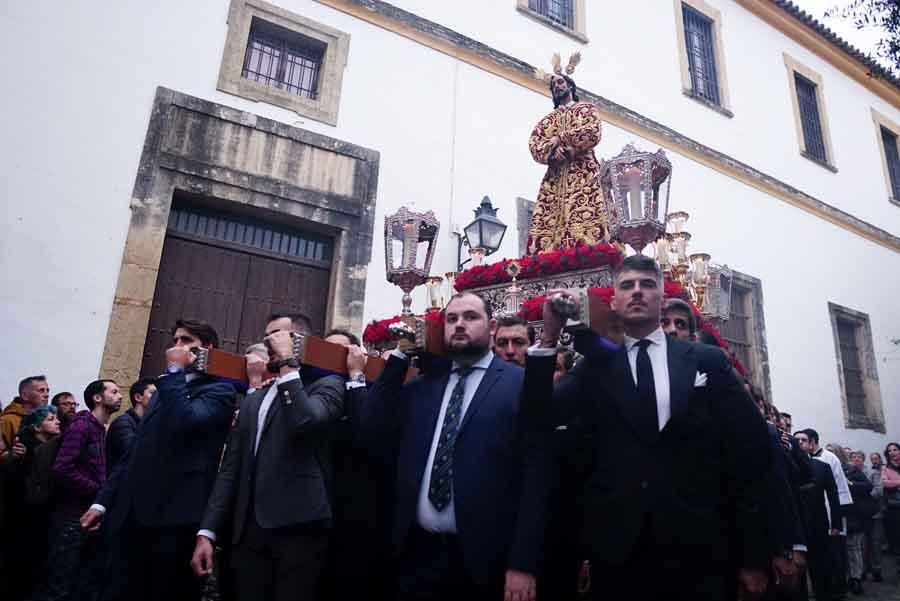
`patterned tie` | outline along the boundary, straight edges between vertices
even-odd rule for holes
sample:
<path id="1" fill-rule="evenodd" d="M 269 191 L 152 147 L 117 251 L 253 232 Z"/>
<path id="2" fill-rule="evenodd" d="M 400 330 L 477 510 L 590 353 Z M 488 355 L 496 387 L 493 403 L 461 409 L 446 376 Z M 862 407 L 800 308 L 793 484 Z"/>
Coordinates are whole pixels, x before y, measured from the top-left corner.
<path id="1" fill-rule="evenodd" d="M 458 381 L 453 390 L 447 406 L 432 467 L 429 484 L 428 499 L 438 512 L 442 511 L 450 502 L 452 495 L 452 478 L 453 474 L 452 465 L 453 451 L 461 420 L 462 406 L 467 376 L 473 371 L 473 367 L 462 367 L 454 370 L 458 375 Z"/>
<path id="2" fill-rule="evenodd" d="M 639 349 L 636 360 L 637 385 L 639 400 L 641 404 L 642 426 L 648 434 L 657 434 L 659 430 L 657 403 L 652 365 L 647 348 L 651 344 L 651 340 L 643 339 L 636 343 Z"/>

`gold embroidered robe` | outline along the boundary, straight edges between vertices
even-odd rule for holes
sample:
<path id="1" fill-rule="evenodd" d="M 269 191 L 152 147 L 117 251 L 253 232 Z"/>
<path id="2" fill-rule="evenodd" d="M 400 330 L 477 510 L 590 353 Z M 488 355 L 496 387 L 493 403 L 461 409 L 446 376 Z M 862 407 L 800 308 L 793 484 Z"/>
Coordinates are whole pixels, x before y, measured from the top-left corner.
<path id="1" fill-rule="evenodd" d="M 536 125 L 530 136 L 529 149 L 536 162 L 550 165 L 540 187 L 530 228 L 527 247 L 529 254 L 573 247 L 580 242 L 591 245 L 602 242 L 606 224 L 606 209 L 599 178 L 600 167 L 593 150 L 601 138 L 601 123 L 599 111 L 593 103 L 579 102 L 557 108 Z M 575 154 L 572 161 L 550 162 L 551 147 L 550 142 L 555 135 L 559 137 L 561 146 L 571 146 Z"/>

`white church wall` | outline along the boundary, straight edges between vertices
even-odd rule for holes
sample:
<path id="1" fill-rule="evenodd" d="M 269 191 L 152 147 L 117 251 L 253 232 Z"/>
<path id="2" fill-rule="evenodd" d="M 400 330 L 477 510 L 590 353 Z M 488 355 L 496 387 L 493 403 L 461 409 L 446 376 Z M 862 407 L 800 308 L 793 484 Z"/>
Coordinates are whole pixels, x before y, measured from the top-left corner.
<path id="1" fill-rule="evenodd" d="M 516 197 L 534 198 L 544 170 L 528 154 L 527 138 L 535 122 L 552 109 L 551 100 L 390 32 L 310 0 L 279 0 L 278 5 L 351 34 L 337 127 L 306 119 L 283 109 L 218 92 L 215 87 L 225 37 L 228 3 L 224 0 L 143 4 L 96 2 L 73 5 L 44 1 L 8 4 L 0 12 L 6 92 L 0 99 L 2 126 L 12 143 L 2 147 L 6 196 L 0 224 L 0 289 L 4 298 L 0 326 L 7 335 L 7 368 L 0 376 L 0 398 L 7 402 L 21 376 L 45 370 L 54 390 L 79 390 L 97 374 L 130 215 L 129 203 L 155 88 L 163 86 L 380 151 L 381 155 L 373 253 L 367 280 L 365 320 L 388 316 L 400 309 L 400 290 L 384 282 L 382 218 L 403 205 L 434 210 L 443 227 L 432 273 L 442 274 L 455 268 L 457 245 L 450 231 L 467 224 L 482 196 L 489 195 L 509 229 L 496 258 L 517 256 Z M 825 438 L 841 436 L 848 443 L 877 449 L 885 437 L 858 429 L 844 432 L 828 300 L 870 314 L 876 355 L 887 359 L 900 327 L 893 311 L 898 291 L 899 255 L 670 151 L 675 166 L 671 208 L 690 211 L 694 248 L 762 280 L 773 393 L 778 406 L 793 411 L 796 424 L 816 424 Z M 587 23 L 590 43 L 577 82 L 628 106 L 896 234 L 900 231 L 897 208 L 887 204 L 869 105 L 900 120 L 897 111 L 842 75 L 811 59 L 808 64 L 825 76 L 839 173 L 832 174 L 798 156 L 781 52 L 790 42 L 730 3 L 719 2 L 726 19 L 729 78 L 735 118 L 730 121 L 681 95 L 670 3 L 654 13 L 648 0 L 624 3 L 634 15 L 649 18 L 640 36 L 631 31 L 631 42 L 653 41 L 636 49 L 634 68 L 621 59 L 628 32 L 618 7 Z M 545 64 L 550 52 L 578 46 L 515 12 L 513 1 L 478 3 L 478 11 L 450 10 L 465 3 L 409 2 L 396 3 L 534 64 Z M 900 427 L 900 382 L 890 362 L 877 365 L 889 433 Z M 606 123 L 597 155 L 610 157 L 631 141 L 648 150 L 656 146 Z M 764 40 L 765 60 L 733 59 L 752 40 Z M 424 308 L 424 289 L 418 289 L 414 308 Z"/>

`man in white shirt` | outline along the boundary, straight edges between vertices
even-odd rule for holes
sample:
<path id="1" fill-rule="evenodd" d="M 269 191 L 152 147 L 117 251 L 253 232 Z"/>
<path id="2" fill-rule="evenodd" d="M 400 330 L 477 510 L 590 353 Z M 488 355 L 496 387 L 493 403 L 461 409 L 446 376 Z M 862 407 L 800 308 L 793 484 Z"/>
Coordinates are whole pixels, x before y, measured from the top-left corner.
<path id="1" fill-rule="evenodd" d="M 615 271 L 612 307 L 624 324 L 626 335 L 624 349 L 596 339 L 589 354 L 554 387 L 552 381 L 557 342 L 565 320 L 553 310 L 553 297 L 566 292 L 551 292 L 544 306 L 544 326 L 540 344 L 528 351 L 522 403 L 530 417 L 552 429 L 577 417 L 590 426 L 593 443 L 590 472 L 583 486 L 585 493 L 584 535 L 587 541 L 594 599 L 656 600 L 669 598 L 720 601 L 734 585 L 735 574 L 744 599 L 751 599 L 765 592 L 769 551 L 760 506 L 763 478 L 771 460 L 766 425 L 721 350 L 666 336 L 660 326 L 664 282 L 657 263 L 639 254 L 625 259 Z"/>
<path id="2" fill-rule="evenodd" d="M 292 331 L 296 331 L 297 322 L 289 315 L 272 315 L 266 327 L 266 343 L 270 350 L 269 372 L 279 374 L 274 382 L 250 393 L 242 402 L 237 422 L 230 436 L 225 455 L 197 533 L 191 565 L 198 576 L 206 576 L 213 570 L 213 543 L 228 545 L 224 532 L 231 533 L 233 575 L 237 600 L 264 599 L 279 601 L 310 598 L 316 595 L 330 533 L 332 514 L 330 503 L 330 436 L 328 425 L 337 421 L 344 411 L 344 381 L 340 376 L 330 375 L 311 381 L 301 381 L 299 363 L 293 355 Z"/>
<path id="3" fill-rule="evenodd" d="M 359 417 L 362 429 L 392 451 L 397 462 L 392 544 L 398 556 L 398 593 L 394 598 L 404 601 L 420 600 L 535 601 L 535 576 L 541 560 L 547 479 L 544 450 L 540 437 L 523 436 L 519 426 L 519 400 L 524 372 L 520 366 L 503 360 L 491 352 L 491 334 L 495 327 L 490 305 L 477 295 L 463 292 L 451 298 L 444 311 L 444 348 L 451 362 L 433 364 L 421 375 L 404 384 L 409 363 L 403 353 L 393 353 L 379 379 L 371 386 Z"/>

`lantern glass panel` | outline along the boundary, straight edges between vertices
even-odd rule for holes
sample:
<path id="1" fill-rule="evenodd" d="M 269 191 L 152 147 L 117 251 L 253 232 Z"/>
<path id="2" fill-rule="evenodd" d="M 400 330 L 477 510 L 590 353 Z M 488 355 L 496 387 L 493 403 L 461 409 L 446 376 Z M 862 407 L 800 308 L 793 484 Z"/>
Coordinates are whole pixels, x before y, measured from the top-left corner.
<path id="1" fill-rule="evenodd" d="M 629 221 L 643 218 L 644 210 L 644 192 L 642 188 L 643 176 L 641 169 L 641 161 L 623 165 L 619 169 L 619 173 L 617 178 L 616 195 L 624 200 L 624 204 L 628 214 L 625 217 L 625 221 Z"/>
<path id="2" fill-rule="evenodd" d="M 651 218 L 655 220 L 664 221 L 659 217 L 666 215 L 669 193 L 669 189 L 671 178 L 666 173 L 661 173 L 658 177 L 654 179 L 653 186 L 653 191 L 656 209 L 656 213 Z"/>
<path id="3" fill-rule="evenodd" d="M 483 221 L 481 226 L 482 236 L 482 246 L 489 252 L 494 252 L 499 248 L 506 229 L 506 225 L 491 221 Z"/>
<path id="4" fill-rule="evenodd" d="M 465 236 L 470 248 L 483 248 L 482 242 L 481 221 L 477 219 L 464 228 Z"/>

